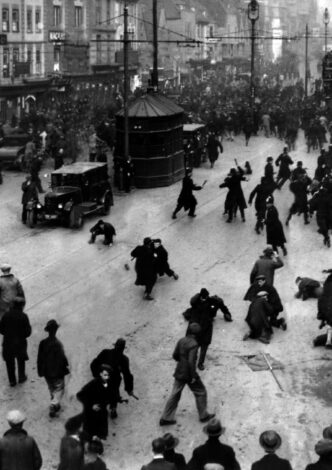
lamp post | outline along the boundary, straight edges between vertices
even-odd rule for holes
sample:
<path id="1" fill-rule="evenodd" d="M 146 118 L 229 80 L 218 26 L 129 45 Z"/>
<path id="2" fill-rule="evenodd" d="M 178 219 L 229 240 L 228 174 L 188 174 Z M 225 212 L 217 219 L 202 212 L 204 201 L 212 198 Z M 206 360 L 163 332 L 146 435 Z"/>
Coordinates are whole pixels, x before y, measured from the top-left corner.
<path id="1" fill-rule="evenodd" d="M 128 30 L 129 4 L 135 4 L 139 0 L 124 0 L 124 12 L 123 14 L 124 18 L 123 41 L 123 48 L 124 70 L 124 151 L 123 158 L 127 161 L 129 154 L 129 125 L 128 108 L 129 86 L 129 45 L 130 43 Z"/>
<path id="2" fill-rule="evenodd" d="M 251 22 L 251 64 L 250 87 L 250 95 L 251 107 L 253 108 L 254 101 L 255 95 L 254 72 L 255 72 L 254 68 L 255 52 L 255 24 L 259 17 L 259 5 L 257 0 L 251 0 L 248 5 L 248 17 Z"/>
<path id="3" fill-rule="evenodd" d="M 330 21 L 330 15 L 328 9 L 329 8 L 325 8 L 323 16 L 323 20 L 325 27 L 325 55 L 327 52 L 327 31 L 328 25 Z"/>

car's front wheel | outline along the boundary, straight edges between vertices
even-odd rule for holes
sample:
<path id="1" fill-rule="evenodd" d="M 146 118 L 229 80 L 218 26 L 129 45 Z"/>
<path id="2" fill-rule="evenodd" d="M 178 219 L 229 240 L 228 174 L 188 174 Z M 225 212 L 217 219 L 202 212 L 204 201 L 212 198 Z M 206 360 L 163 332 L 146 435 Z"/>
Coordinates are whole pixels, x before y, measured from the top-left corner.
<path id="1" fill-rule="evenodd" d="M 81 210 L 77 207 L 74 206 L 71 210 L 69 216 L 69 227 L 78 229 L 82 227 L 84 223 L 84 221 L 83 216 Z"/>

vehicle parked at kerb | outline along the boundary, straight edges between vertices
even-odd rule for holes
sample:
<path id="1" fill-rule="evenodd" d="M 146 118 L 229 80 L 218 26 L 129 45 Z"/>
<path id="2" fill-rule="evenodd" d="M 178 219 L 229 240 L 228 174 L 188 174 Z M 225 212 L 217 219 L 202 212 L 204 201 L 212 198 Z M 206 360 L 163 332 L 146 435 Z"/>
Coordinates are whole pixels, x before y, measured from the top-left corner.
<path id="1" fill-rule="evenodd" d="M 108 168 L 106 163 L 92 162 L 77 162 L 70 165 L 65 165 L 51 173 L 51 190 L 45 194 L 45 200 L 43 208 L 43 218 L 47 221 L 56 221 L 65 226 L 72 228 L 79 228 L 83 225 L 84 217 L 94 214 L 98 214 L 107 215 L 113 203 L 113 196 L 108 174 Z"/>

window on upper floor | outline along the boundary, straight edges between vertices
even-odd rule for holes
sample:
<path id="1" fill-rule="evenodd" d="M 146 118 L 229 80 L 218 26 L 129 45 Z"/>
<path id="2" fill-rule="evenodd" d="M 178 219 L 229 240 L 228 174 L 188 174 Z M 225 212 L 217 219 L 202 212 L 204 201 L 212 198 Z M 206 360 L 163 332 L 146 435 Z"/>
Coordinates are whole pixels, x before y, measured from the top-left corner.
<path id="1" fill-rule="evenodd" d="M 53 26 L 57 26 L 61 25 L 62 21 L 62 15 L 61 6 L 57 5 L 54 5 L 53 8 Z"/>
<path id="2" fill-rule="evenodd" d="M 101 39 L 101 35 L 97 34 L 99 35 L 96 35 L 96 60 L 97 64 L 101 63 L 102 49 Z"/>
<path id="3" fill-rule="evenodd" d="M 27 63 L 28 61 L 31 65 L 32 61 L 32 51 L 33 50 L 29 49 L 27 51 Z"/>
<path id="4" fill-rule="evenodd" d="M 2 7 L 2 31 L 4 32 L 8 32 L 9 30 L 9 9 L 4 7 L 3 9 Z"/>
<path id="5" fill-rule="evenodd" d="M 26 19 L 26 27 L 27 33 L 32 33 L 33 31 L 33 13 L 32 8 L 27 8 Z"/>
<path id="6" fill-rule="evenodd" d="M 100 0 L 96 0 L 96 11 L 95 9 L 96 17 L 96 21 L 97 25 L 101 23 L 101 4 Z"/>
<path id="7" fill-rule="evenodd" d="M 18 62 L 19 60 L 19 48 L 13 48 L 13 62 Z"/>
<path id="8" fill-rule="evenodd" d="M 3 76 L 4 78 L 8 78 L 9 76 L 9 48 L 4 48 L 3 51 Z"/>
<path id="9" fill-rule="evenodd" d="M 19 16 L 19 9 L 17 8 L 13 8 L 12 11 L 12 32 L 19 32 L 20 27 Z"/>
<path id="10" fill-rule="evenodd" d="M 106 20 L 109 22 L 111 18 L 111 0 L 107 0 L 106 7 Z"/>
<path id="11" fill-rule="evenodd" d="M 36 73 L 41 73 L 41 52 L 38 48 L 36 51 Z"/>
<path id="12" fill-rule="evenodd" d="M 41 11 L 40 9 L 41 8 L 36 8 L 35 13 L 35 31 L 38 33 L 42 31 Z"/>
<path id="13" fill-rule="evenodd" d="M 82 26 L 83 22 L 83 10 L 82 6 L 75 6 L 75 27 L 78 27 Z"/>

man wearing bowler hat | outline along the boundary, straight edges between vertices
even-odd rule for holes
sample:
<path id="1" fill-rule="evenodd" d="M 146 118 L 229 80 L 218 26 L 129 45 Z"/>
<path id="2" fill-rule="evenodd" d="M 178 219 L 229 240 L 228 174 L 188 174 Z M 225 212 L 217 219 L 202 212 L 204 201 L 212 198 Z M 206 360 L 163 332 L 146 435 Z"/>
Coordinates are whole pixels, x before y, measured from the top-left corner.
<path id="1" fill-rule="evenodd" d="M 0 468 L 4 470 L 7 469 L 34 470 L 39 470 L 42 466 L 42 458 L 37 444 L 33 438 L 23 429 L 23 424 L 26 418 L 22 412 L 18 410 L 12 410 L 7 415 L 7 420 L 10 426 L 10 429 L 6 431 L 4 435 L 0 440 Z"/>
<path id="2" fill-rule="evenodd" d="M 163 454 L 165 459 L 169 462 L 174 463 L 176 470 L 186 470 L 186 463 L 185 458 L 182 454 L 178 453 L 176 453 L 174 449 L 176 448 L 179 442 L 179 439 L 175 437 L 170 433 L 166 433 L 163 437 L 165 448 L 164 452 Z"/>
<path id="3" fill-rule="evenodd" d="M 188 327 L 186 336 L 178 341 L 173 354 L 173 358 L 177 363 L 174 375 L 174 382 L 172 392 L 166 404 L 159 423 L 160 426 L 176 424 L 175 414 L 183 389 L 187 384 L 195 397 L 197 410 L 201 422 L 206 422 L 215 415 L 207 412 L 207 391 L 196 370 L 198 343 L 196 337 L 201 333 L 201 328 L 199 324 L 195 323 L 191 323 Z"/>
<path id="4" fill-rule="evenodd" d="M 202 445 L 194 449 L 192 457 L 188 463 L 187 468 L 189 470 L 204 470 L 206 464 L 212 464 L 212 463 L 221 465 L 226 470 L 240 470 L 240 466 L 236 458 L 233 448 L 220 442 L 219 437 L 225 432 L 225 428 L 223 428 L 219 419 L 213 418 L 208 423 L 203 429 L 203 432 L 208 435 L 208 440 Z"/>
<path id="5" fill-rule="evenodd" d="M 65 375 L 69 374 L 69 366 L 62 342 L 55 336 L 60 325 L 54 319 L 50 319 L 47 323 L 44 329 L 48 334 L 48 337 L 42 340 L 39 345 L 37 360 L 37 369 L 39 377 L 44 377 L 49 389 L 51 400 L 49 411 L 49 415 L 51 418 L 55 417 L 61 408 L 61 400 L 63 396 L 65 387 Z"/>
<path id="6" fill-rule="evenodd" d="M 275 454 L 278 448 L 280 448 L 282 441 L 280 435 L 276 431 L 272 430 L 267 430 L 260 435 L 259 442 L 267 454 L 258 461 L 257 461 L 252 464 L 251 470 L 293 470 L 290 463 L 287 459 L 282 459 Z"/>

